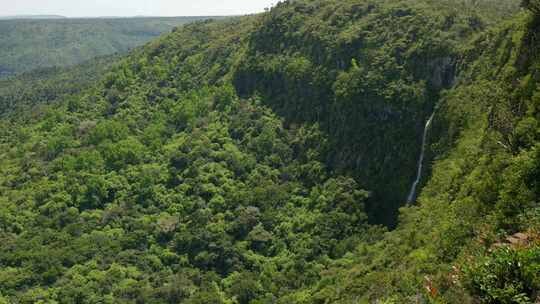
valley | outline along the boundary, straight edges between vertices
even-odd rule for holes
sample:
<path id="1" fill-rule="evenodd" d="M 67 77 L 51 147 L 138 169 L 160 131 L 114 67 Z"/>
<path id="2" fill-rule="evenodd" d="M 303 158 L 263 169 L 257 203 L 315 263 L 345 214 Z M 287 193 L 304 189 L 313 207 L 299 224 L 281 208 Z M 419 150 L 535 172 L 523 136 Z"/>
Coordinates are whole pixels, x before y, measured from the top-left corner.
<path id="1" fill-rule="evenodd" d="M 498 0 L 299 0 L 281 1 L 264 13 L 186 22 L 138 39 L 125 38 L 138 46 L 112 54 L 92 53 L 86 60 L 55 67 L 28 66 L 0 82 L 0 303 L 185 303 L 190 304 L 463 303 L 537 303 L 540 298 L 540 11 L 540 1 Z M 11 57 L 9 66 L 25 62 Z"/>

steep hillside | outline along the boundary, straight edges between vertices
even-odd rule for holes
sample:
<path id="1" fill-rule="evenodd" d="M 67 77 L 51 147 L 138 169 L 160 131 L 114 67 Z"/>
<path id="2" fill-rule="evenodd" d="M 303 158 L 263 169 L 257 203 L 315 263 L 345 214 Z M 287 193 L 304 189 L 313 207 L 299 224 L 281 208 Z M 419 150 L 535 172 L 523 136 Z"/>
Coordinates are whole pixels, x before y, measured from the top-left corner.
<path id="1" fill-rule="evenodd" d="M 506 22 L 474 39 L 462 52 L 458 62 L 460 69 L 455 86 L 443 94 L 435 116 L 435 123 L 431 137 L 431 153 L 436 156 L 431 175 L 419 199 L 419 206 L 403 208 L 400 223 L 396 230 L 389 233 L 376 246 L 358 247 L 355 253 L 337 262 L 323 277 L 316 289 L 306 291 L 314 300 L 341 303 L 353 303 L 384 299 L 383 303 L 412 303 L 422 298 L 434 303 L 536 303 L 540 295 L 540 264 L 538 194 L 538 115 L 537 108 L 539 83 L 540 43 L 537 36 L 540 22 L 540 15 L 519 15 L 512 21 Z"/>
<path id="2" fill-rule="evenodd" d="M 234 297 L 243 303 L 259 297 L 274 298 L 317 280 L 319 271 L 331 256 L 339 257 L 358 243 L 376 239 L 380 229 L 368 226 L 363 207 L 367 194 L 351 178 L 326 174 L 318 152 L 324 138 L 316 128 L 306 127 L 292 131 L 284 129 L 282 120 L 254 99 L 240 100 L 223 77 L 239 46 L 235 41 L 246 34 L 236 30 L 239 25 L 247 32 L 253 27 L 254 17 L 235 21 L 193 24 L 137 52 L 116 65 L 102 81 L 74 96 L 58 100 L 49 106 L 40 104 L 40 111 L 11 114 L 2 120 L 0 226 L 2 230 L 0 289 L 6 301 L 20 303 L 44 301 L 98 303 L 111 302 L 170 303 L 185 301 L 192 303 L 231 302 Z"/>
<path id="3" fill-rule="evenodd" d="M 4 79 L 0 79 L 0 117 L 8 115 L 13 118 L 24 118 L 24 115 L 19 115 L 27 111 L 32 111 L 44 104 L 51 104 L 58 100 L 67 98 L 67 95 L 77 95 L 80 91 L 89 87 L 102 78 L 105 73 L 110 70 L 113 64 L 121 58 L 120 56 L 109 56 L 95 58 L 79 65 L 68 67 L 57 67 L 37 69 L 17 76 Z"/>
<path id="4" fill-rule="evenodd" d="M 6 77 L 39 68 L 58 66 L 64 67 L 84 62 L 96 57 L 124 53 L 133 48 L 144 44 L 163 33 L 167 32 L 180 25 L 205 18 L 201 17 L 178 17 L 176 18 L 130 18 L 108 19 L 68 19 L 46 20 L 0 20 L 0 78 Z"/>
<path id="5" fill-rule="evenodd" d="M 438 102 L 440 90 L 451 86 L 454 81 L 460 45 L 487 27 L 491 21 L 472 6 L 458 7 L 454 1 L 441 1 L 436 4 L 419 1 L 378 2 L 374 1 L 310 1 L 306 2 L 283 3 L 260 20 L 261 24 L 250 37 L 246 52 L 235 75 L 234 83 L 241 97 L 259 93 L 265 102 L 291 123 L 316 123 L 328 136 L 331 148 L 324 156 L 330 168 L 353 175 L 373 194 L 368 208 L 375 221 L 393 227 L 397 217 L 397 209 L 405 203 L 410 186 L 416 175 L 416 166 L 420 148 L 422 128 Z"/>
<path id="6" fill-rule="evenodd" d="M 6 112 L 0 124 L 0 302 L 12 303 L 535 303 L 540 287 L 539 141 L 538 110 L 540 6 L 537 1 L 523 1 L 526 11 L 511 1 L 350 0 L 322 1 L 284 1 L 262 15 L 192 23 L 158 39 L 118 61 L 96 82 L 59 88 L 61 93 L 48 100 L 38 91 L 15 102 L 15 111 Z M 424 176 L 416 204 L 403 206 L 415 176 L 425 122 L 435 112 L 428 134 Z M 51 77 L 51 84 L 72 72 Z"/>

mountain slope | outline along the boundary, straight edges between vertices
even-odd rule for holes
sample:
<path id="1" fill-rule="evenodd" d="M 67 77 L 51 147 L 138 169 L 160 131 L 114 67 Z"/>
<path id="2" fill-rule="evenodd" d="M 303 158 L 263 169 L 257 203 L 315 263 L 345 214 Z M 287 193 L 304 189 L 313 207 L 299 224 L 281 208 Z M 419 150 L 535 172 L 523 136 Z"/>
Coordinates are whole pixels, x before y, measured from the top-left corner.
<path id="1" fill-rule="evenodd" d="M 257 92 L 279 113 L 294 123 L 317 123 L 328 135 L 332 148 L 325 157 L 331 168 L 353 174 L 366 187 L 375 192 L 369 207 L 376 221 L 391 226 L 395 223 L 397 208 L 405 202 L 410 184 L 414 178 L 414 170 L 420 145 L 418 133 L 437 102 L 439 91 L 453 82 L 455 46 L 474 33 L 475 29 L 467 26 L 469 15 L 456 15 L 448 7 L 442 11 L 436 11 L 422 2 L 402 1 L 394 4 L 374 1 L 357 1 L 335 2 L 313 1 L 284 5 L 262 19 L 263 24 L 252 35 L 245 58 L 235 75 L 235 85 L 242 96 Z M 472 18 L 481 18 L 473 13 Z M 478 19 L 480 28 L 483 22 Z"/>
<path id="2" fill-rule="evenodd" d="M 538 94 L 538 50 L 540 46 L 537 35 L 540 17 L 520 15 L 510 22 L 506 22 L 474 39 L 463 51 L 459 61 L 461 69 L 455 86 L 444 93 L 436 112 L 431 139 L 431 153 L 436 156 L 431 175 L 420 197 L 418 206 L 402 208 L 399 227 L 385 236 L 383 241 L 372 247 L 358 247 L 355 253 L 337 262 L 327 273 L 315 289 L 307 292 L 313 299 L 339 303 L 354 303 L 384 298 L 388 303 L 412 303 L 421 298 L 437 303 L 533 303 L 538 300 L 540 256 L 538 214 L 538 135 L 536 106 Z"/>
<path id="3" fill-rule="evenodd" d="M 1 186 L 1 218 L 2 238 L 0 288 L 5 299 L 11 302 L 32 303 L 40 300 L 62 302 L 122 302 L 167 303 L 181 301 L 193 303 L 229 302 L 236 297 L 241 303 L 257 297 L 275 297 L 287 292 L 283 287 L 294 287 L 316 281 L 318 272 L 327 255 L 339 256 L 359 242 L 375 239 L 379 229 L 368 226 L 362 204 L 367 195 L 351 178 L 326 175 L 317 151 L 321 144 L 318 130 L 306 127 L 292 132 L 283 128 L 281 120 L 254 100 L 238 100 L 231 86 L 220 82 L 226 72 L 215 65 L 201 64 L 201 59 L 217 64 L 212 58 L 235 61 L 226 55 L 239 47 L 233 42 L 241 33 L 235 30 L 240 21 L 194 24 L 150 45 L 122 61 L 98 84 L 83 91 L 79 96 L 57 101 L 38 112 L 10 115 L 2 121 Z M 267 279 L 265 283 L 251 279 L 264 272 Z M 252 19 L 246 18 L 241 25 L 248 31 Z M 17 122 L 25 115 L 31 116 L 23 126 Z M 270 279 L 282 280 L 274 285 Z"/>
<path id="4" fill-rule="evenodd" d="M 0 77 L 6 77 L 39 68 L 58 66 L 64 67 L 84 62 L 95 57 L 124 53 L 133 48 L 142 45 L 163 33 L 171 30 L 175 27 L 195 20 L 206 19 L 203 17 L 178 17 L 174 18 L 130 18 L 108 19 L 69 19 L 47 20 L 0 20 Z"/>
<path id="5" fill-rule="evenodd" d="M 515 1 L 392 1 L 352 0 L 348 1 L 285 1 L 267 13 L 222 21 L 205 21 L 189 24 L 142 47 L 116 63 L 100 80 L 43 106 L 38 99 L 39 110 L 8 113 L 0 122 L 0 294 L 6 302 L 120 303 L 533 303 L 539 290 L 538 149 L 538 14 L 519 12 Z M 418 204 L 401 208 L 414 177 L 425 120 L 436 111 L 428 139 L 427 164 Z M 390 231 L 370 223 L 384 223 L 393 229 L 399 212 L 398 226 Z"/>
<path id="6" fill-rule="evenodd" d="M 57 67 L 37 69 L 14 77 L 0 80 L 0 116 L 21 117 L 25 115 L 18 115 L 11 112 L 22 113 L 33 109 L 40 105 L 53 103 L 57 100 L 67 98 L 66 95 L 78 95 L 80 91 L 87 88 L 103 77 L 103 74 L 109 70 L 115 62 L 122 58 L 119 56 L 108 56 L 93 59 L 79 65 L 67 67 Z"/>

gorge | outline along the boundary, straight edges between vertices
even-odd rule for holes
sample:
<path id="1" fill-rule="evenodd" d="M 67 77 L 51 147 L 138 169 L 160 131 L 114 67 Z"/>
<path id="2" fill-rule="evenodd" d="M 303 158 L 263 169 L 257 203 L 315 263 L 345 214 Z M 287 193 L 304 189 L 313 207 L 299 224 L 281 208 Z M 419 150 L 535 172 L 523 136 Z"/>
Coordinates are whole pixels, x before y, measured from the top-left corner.
<path id="1" fill-rule="evenodd" d="M 94 58 L 82 64 L 33 70 L 27 61 L 0 52 L 5 72 L 16 66 L 27 72 L 0 79 L 0 304 L 60 303 L 239 304 L 361 304 L 442 303 L 531 304 L 540 301 L 540 19 L 539 0 L 282 0 L 264 13 L 215 19 L 192 20 L 126 53 Z M 0 36 L 3 46 L 18 42 L 19 34 Z M 56 54 L 48 40 L 36 51 L 45 55 Z M 30 31 L 26 37 L 32 42 L 43 38 L 40 31 Z M 15 34 L 12 24 L 2 29 Z"/>

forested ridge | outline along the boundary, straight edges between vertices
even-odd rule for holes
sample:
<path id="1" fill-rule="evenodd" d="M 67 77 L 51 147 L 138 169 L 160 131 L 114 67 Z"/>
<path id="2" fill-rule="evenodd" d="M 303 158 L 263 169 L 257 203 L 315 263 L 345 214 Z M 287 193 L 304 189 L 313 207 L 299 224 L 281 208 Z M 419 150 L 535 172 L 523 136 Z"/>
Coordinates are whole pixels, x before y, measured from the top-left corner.
<path id="1" fill-rule="evenodd" d="M 29 72 L 23 73 L 17 76 L 4 79 L 0 79 L 0 117 L 14 117 L 23 118 L 26 116 L 19 114 L 26 111 L 30 111 L 35 107 L 54 103 L 59 99 L 67 98 L 66 95 L 76 95 L 102 78 L 104 73 L 108 71 L 120 57 L 119 55 L 111 55 L 107 56 L 94 58 L 78 65 L 65 67 L 52 67 L 35 69 Z"/>
<path id="2" fill-rule="evenodd" d="M 403 0 L 300 0 L 280 2 L 267 13 L 221 20 L 198 21 L 178 28 L 123 57 L 105 57 L 77 67 L 48 69 L 27 73 L 0 83 L 0 303 L 495 303 L 536 303 L 540 298 L 540 177 L 540 87 L 540 1 Z M 407 193 L 415 177 L 424 126 L 434 112 L 417 202 L 406 206 Z"/>
<path id="3" fill-rule="evenodd" d="M 210 18 L 208 17 L 115 18 L 87 18 L 71 19 L 65 18 L 55 19 L 51 16 L 44 16 L 40 20 L 38 15 L 33 18 L 13 19 L 0 19 L 0 79 L 41 68 L 56 67 L 65 67 L 82 63 L 96 57 L 123 54 L 134 48 L 144 44 L 164 33 L 171 31 L 174 27 L 197 20 Z"/>

